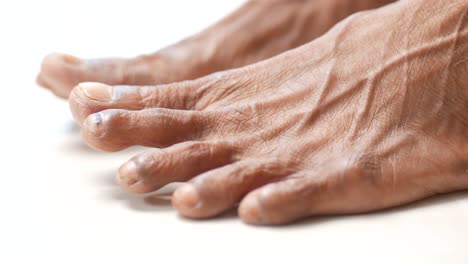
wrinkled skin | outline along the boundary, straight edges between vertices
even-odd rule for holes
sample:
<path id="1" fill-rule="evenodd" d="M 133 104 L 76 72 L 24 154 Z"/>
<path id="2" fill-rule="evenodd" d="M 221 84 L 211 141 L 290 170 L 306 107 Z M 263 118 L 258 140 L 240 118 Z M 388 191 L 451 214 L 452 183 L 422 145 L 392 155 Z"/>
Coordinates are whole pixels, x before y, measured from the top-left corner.
<path id="1" fill-rule="evenodd" d="M 125 190 L 138 193 L 154 191 L 171 182 L 188 182 L 173 193 L 173 205 L 182 215 L 193 218 L 213 217 L 240 203 L 238 211 L 241 219 L 249 224 L 282 224 L 313 215 L 361 213 L 397 206 L 434 195 L 468 188 L 468 0 L 415 0 L 398 2 L 376 10 L 356 14 L 339 23 L 323 36 L 305 45 L 254 65 L 213 74 L 196 80 L 157 86 L 110 86 L 98 83 L 83 83 L 74 88 L 69 99 L 74 118 L 82 125 L 82 135 L 87 144 L 99 150 L 117 151 L 133 145 L 144 145 L 158 148 L 134 157 L 119 169 L 118 181 Z"/>
<path id="2" fill-rule="evenodd" d="M 323 34 L 339 21 L 351 14 L 361 10 L 379 7 L 392 1 L 386 0 L 251 0 L 227 17 L 218 23 L 198 34 L 152 54 L 144 55 L 129 59 L 116 58 L 100 59 L 82 59 L 69 55 L 56 53 L 49 55 L 43 60 L 41 70 L 37 78 L 38 84 L 49 89 L 56 95 L 67 99 L 73 87 L 82 82 L 100 82 L 110 84 L 141 85 L 160 84 L 193 79 L 218 71 L 239 67 L 265 59 L 301 45 Z"/>

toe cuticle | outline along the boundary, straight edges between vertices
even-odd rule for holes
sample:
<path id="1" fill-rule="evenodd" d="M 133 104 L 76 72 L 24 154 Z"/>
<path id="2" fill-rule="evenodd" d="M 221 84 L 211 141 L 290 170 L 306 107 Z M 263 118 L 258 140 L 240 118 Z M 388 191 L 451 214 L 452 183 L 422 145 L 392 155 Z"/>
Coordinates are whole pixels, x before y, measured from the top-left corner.
<path id="1" fill-rule="evenodd" d="M 100 125 L 101 127 L 102 121 L 102 117 L 100 113 L 96 113 L 87 117 L 84 123 L 84 127 L 95 136 L 100 136 L 101 132 Z"/>

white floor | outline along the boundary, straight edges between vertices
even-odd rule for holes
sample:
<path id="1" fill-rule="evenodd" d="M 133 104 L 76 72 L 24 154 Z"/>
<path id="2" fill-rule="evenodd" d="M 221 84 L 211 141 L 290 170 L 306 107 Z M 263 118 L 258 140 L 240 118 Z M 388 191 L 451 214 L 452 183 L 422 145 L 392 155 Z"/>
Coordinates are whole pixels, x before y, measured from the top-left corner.
<path id="1" fill-rule="evenodd" d="M 0 173 L 0 263 L 169 263 L 187 261 L 211 263 L 238 263 L 242 261 L 272 263 L 468 263 L 468 193 L 459 193 L 438 197 L 401 208 L 367 215 L 315 218 L 290 226 L 275 228 L 253 227 L 242 224 L 237 218 L 234 211 L 219 219 L 204 221 L 192 221 L 180 218 L 171 207 L 167 195 L 170 187 L 149 198 L 122 193 L 112 181 L 117 166 L 142 149 L 136 149 L 110 154 L 96 152 L 83 145 L 79 138 L 79 132 L 71 120 L 67 104 L 35 85 L 34 80 L 41 58 L 50 51 L 63 51 L 86 57 L 119 55 L 126 56 L 152 51 L 199 30 L 219 18 L 242 1 L 190 0 L 68 1 L 53 0 L 37 1 L 0 1 L 0 74 L 2 82 L 0 109 Z"/>

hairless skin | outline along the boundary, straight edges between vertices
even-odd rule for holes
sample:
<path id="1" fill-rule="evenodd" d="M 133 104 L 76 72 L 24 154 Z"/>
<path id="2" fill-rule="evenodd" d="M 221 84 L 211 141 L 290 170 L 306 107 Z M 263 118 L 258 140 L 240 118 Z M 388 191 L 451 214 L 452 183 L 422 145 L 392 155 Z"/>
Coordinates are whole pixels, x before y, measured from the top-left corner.
<path id="1" fill-rule="evenodd" d="M 171 182 L 188 182 L 174 192 L 172 203 L 182 215 L 193 218 L 213 217 L 240 203 L 238 210 L 241 220 L 251 224 L 282 224 L 313 215 L 361 213 L 397 206 L 434 195 L 468 188 L 468 0 L 412 0 L 393 3 L 381 8 L 352 15 L 312 42 L 269 59 L 249 66 L 212 74 L 195 80 L 156 86 L 110 86 L 98 83 L 83 83 L 74 88 L 70 96 L 71 111 L 82 127 L 82 135 L 87 144 L 99 150 L 117 151 L 133 145 L 158 147 L 134 157 L 119 168 L 118 181 L 126 191 L 138 193 L 154 191 Z"/>
<path id="2" fill-rule="evenodd" d="M 389 0 L 250 0 L 236 11 L 218 23 L 198 34 L 157 52 L 153 54 L 140 56 L 130 59 L 120 59 L 116 58 L 84 60 L 66 54 L 51 54 L 44 59 L 41 70 L 37 80 L 40 85 L 49 89 L 59 97 L 67 98 L 72 88 L 81 82 L 101 82 L 113 85 L 119 84 L 136 85 L 163 84 L 178 81 L 189 80 L 203 76 L 210 73 L 242 66 L 262 60 L 299 46 L 323 34 L 339 21 L 351 14 L 361 10 L 379 7 L 393 1 Z"/>

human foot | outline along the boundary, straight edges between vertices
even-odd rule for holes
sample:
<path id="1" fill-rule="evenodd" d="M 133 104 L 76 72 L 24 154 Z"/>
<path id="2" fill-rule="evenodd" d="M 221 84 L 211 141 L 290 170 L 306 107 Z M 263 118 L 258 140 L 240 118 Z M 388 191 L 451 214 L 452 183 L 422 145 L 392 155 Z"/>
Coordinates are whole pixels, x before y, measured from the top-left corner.
<path id="1" fill-rule="evenodd" d="M 49 89 L 59 97 L 67 98 L 72 88 L 80 82 L 100 82 L 114 85 L 119 84 L 136 85 L 160 84 L 193 79 L 214 72 L 246 65 L 272 56 L 305 43 L 325 32 L 337 22 L 353 12 L 380 6 L 391 0 L 361 0 L 357 1 L 327 0 L 299 0 L 295 1 L 285 0 L 266 1 L 260 0 L 251 0 L 224 20 L 195 36 L 150 55 L 141 56 L 131 59 L 103 59 L 83 60 L 69 55 L 59 54 L 51 54 L 44 59 L 37 81 L 40 85 Z"/>
<path id="2" fill-rule="evenodd" d="M 113 87 L 89 82 L 74 89 L 70 101 L 73 114 L 81 124 L 84 140 L 94 148 L 115 151 L 134 145 L 162 147 L 134 157 L 120 168 L 118 179 L 122 187 L 131 192 L 150 192 L 172 182 L 189 182 L 174 193 L 173 204 L 182 215 L 195 218 L 213 217 L 239 203 L 239 215 L 245 222 L 255 224 L 281 224 L 311 215 L 360 213 L 400 205 L 436 194 L 468 188 L 468 1 L 416 0 L 399 2 L 377 10 L 358 14 L 343 21 L 322 37 L 306 45 L 263 62 L 243 68 L 210 75 L 193 81 L 152 87 Z"/>

